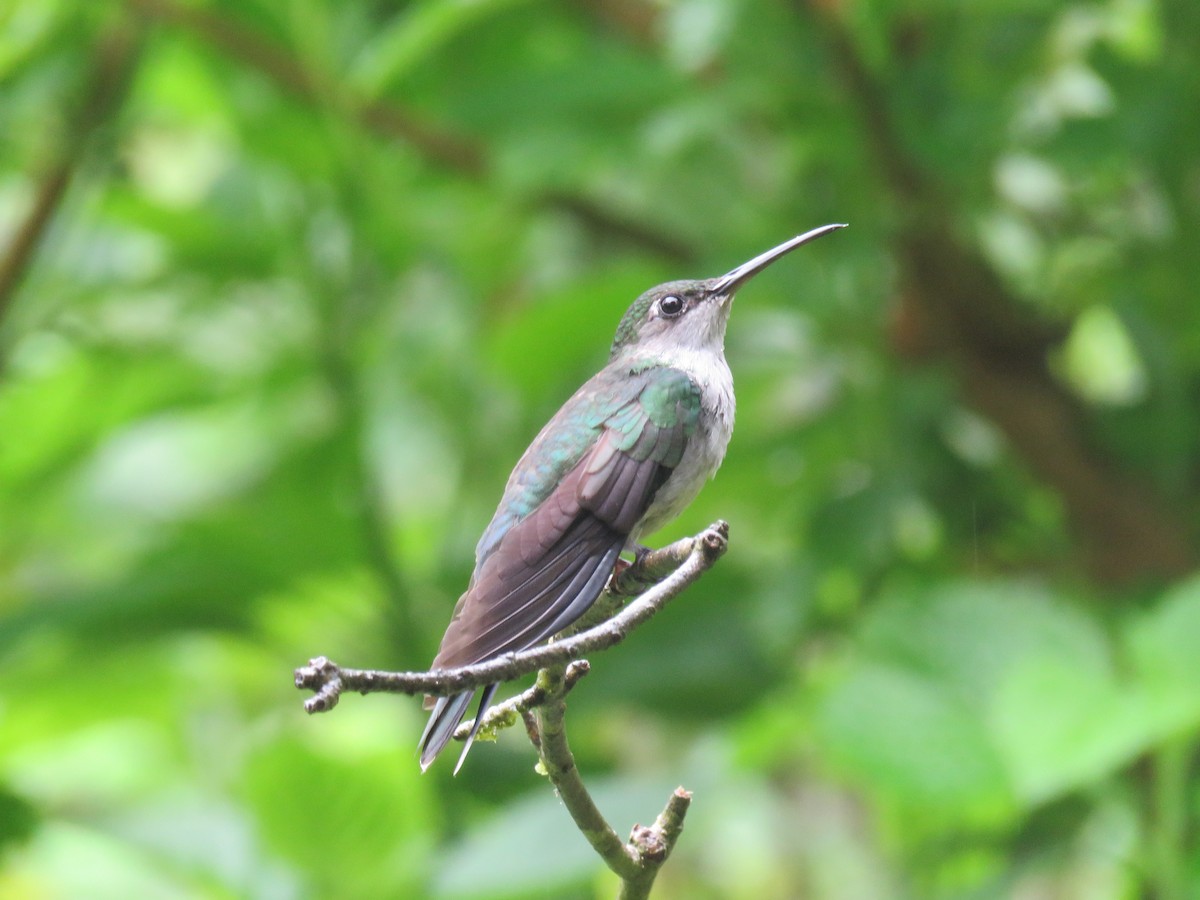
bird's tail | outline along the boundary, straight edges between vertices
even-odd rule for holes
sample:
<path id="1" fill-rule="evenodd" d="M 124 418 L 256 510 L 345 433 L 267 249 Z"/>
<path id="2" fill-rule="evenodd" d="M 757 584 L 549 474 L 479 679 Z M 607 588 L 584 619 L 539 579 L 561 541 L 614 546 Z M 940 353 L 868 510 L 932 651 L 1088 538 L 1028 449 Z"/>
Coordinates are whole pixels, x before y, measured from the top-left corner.
<path id="1" fill-rule="evenodd" d="M 454 696 L 437 698 L 420 741 L 420 765 L 424 773 L 450 741 L 469 708 L 474 691 L 468 691 Z M 473 742 L 485 712 L 497 688 L 496 683 L 484 687 L 475 720 L 454 770 L 454 775 L 459 771 Z"/>

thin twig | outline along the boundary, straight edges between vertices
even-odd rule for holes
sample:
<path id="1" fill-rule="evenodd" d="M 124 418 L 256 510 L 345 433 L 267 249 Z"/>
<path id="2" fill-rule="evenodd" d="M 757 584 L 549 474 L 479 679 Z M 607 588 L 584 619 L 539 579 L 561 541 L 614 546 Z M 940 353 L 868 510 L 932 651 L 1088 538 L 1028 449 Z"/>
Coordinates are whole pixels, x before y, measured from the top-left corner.
<path id="1" fill-rule="evenodd" d="M 547 667 L 566 664 L 590 652 L 606 649 L 619 643 L 702 576 L 726 550 L 728 537 L 728 525 L 719 521 L 691 540 L 691 549 L 681 565 L 667 577 L 646 591 L 613 618 L 570 638 L 457 669 L 414 672 L 394 672 L 343 668 L 324 657 L 318 657 L 295 671 L 295 686 L 317 692 L 305 702 L 306 712 L 315 713 L 331 710 L 344 690 L 365 694 L 377 692 L 445 696 L 496 682 L 508 681 Z"/>
<path id="2" fill-rule="evenodd" d="M 683 830 L 684 820 L 691 803 L 692 794 L 681 786 L 675 789 L 653 825 L 648 827 L 635 825 L 630 838 L 630 846 L 634 848 L 640 865 L 637 875 L 623 880 L 618 900 L 642 900 L 648 896 L 659 870 L 669 857 Z"/>
<path id="3" fill-rule="evenodd" d="M 494 740 L 501 730 L 514 726 L 520 721 L 524 721 L 525 714 L 532 711 L 546 700 L 546 694 L 541 684 L 536 682 L 530 688 L 500 703 L 492 705 L 484 714 L 476 735 L 476 741 Z M 569 664 L 564 672 L 564 693 L 569 692 L 591 670 L 588 660 L 579 659 Z M 459 724 L 453 736 L 454 740 L 465 741 L 473 729 L 473 722 L 469 720 Z"/>

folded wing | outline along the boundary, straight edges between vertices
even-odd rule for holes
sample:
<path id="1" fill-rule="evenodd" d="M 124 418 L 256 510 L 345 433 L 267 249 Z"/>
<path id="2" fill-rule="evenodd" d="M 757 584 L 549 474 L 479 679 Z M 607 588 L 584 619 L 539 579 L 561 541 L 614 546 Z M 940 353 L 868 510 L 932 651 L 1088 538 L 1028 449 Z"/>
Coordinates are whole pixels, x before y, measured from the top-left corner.
<path id="1" fill-rule="evenodd" d="M 530 513 L 511 525 L 478 562 L 470 587 L 459 601 L 432 667 L 455 668 L 531 647 L 567 627 L 586 611 L 600 594 L 629 535 L 679 461 L 699 416 L 699 390 L 683 372 L 657 367 L 630 377 L 623 398 L 588 393 L 587 384 L 563 411 L 576 411 L 595 422 L 596 437 L 588 449 L 573 461 L 559 482 Z M 470 693 L 438 699 L 422 742 L 422 766 L 426 768 L 450 740 L 470 702 Z M 603 415 L 587 406 L 608 399 Z M 536 453 L 547 434 L 543 431 L 527 455 Z M 490 698 L 494 685 L 485 692 L 484 703 Z"/>

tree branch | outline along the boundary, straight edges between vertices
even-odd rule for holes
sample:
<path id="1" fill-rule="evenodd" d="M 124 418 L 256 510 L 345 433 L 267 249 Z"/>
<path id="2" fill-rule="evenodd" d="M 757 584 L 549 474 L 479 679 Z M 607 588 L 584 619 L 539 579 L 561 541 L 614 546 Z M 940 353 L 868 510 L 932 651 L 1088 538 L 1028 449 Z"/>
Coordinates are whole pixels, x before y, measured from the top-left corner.
<path id="1" fill-rule="evenodd" d="M 539 672 L 537 683 L 545 693 L 545 701 L 535 710 L 538 739 L 536 743 L 542 768 L 583 836 L 611 870 L 626 883 L 638 877 L 640 869 L 634 848 L 622 841 L 595 804 L 581 778 L 568 743 L 565 730 L 564 671 L 561 664 Z"/>
<path id="2" fill-rule="evenodd" d="M 182 5 L 171 0 L 126 0 L 133 8 L 143 14 L 168 22 L 194 34 L 267 78 L 284 91 L 309 102 L 332 97 L 342 111 L 347 112 L 372 131 L 407 142 L 428 159 L 438 164 L 472 176 L 484 174 L 485 162 L 481 148 L 472 140 L 460 134 L 429 124 L 398 104 L 381 102 L 363 102 L 351 97 L 328 79 L 312 71 L 285 49 L 233 18 L 208 9 Z"/>
<path id="3" fill-rule="evenodd" d="M 137 53 L 139 34 L 135 25 L 122 21 L 103 33 L 97 41 L 92 60 L 87 68 L 83 90 L 66 118 L 70 123 L 60 148 L 43 173 L 31 206 L 23 221 L 16 229 L 0 261 L 0 323 L 13 304 L 17 289 L 34 256 L 83 157 L 92 134 L 111 118 L 122 102 Z"/>
<path id="4" fill-rule="evenodd" d="M 684 820 L 691 803 L 692 794 L 681 786 L 675 789 L 653 825 L 649 827 L 634 825 L 629 844 L 634 847 L 640 865 L 638 874 L 624 881 L 618 900 L 640 900 L 648 896 L 659 869 L 665 863 L 683 831 Z"/>
<path id="5" fill-rule="evenodd" d="M 476 739 L 491 739 L 502 729 L 524 722 L 529 738 L 539 756 L 540 770 L 548 777 L 577 827 L 606 865 L 621 879 L 620 899 L 627 900 L 647 898 L 658 872 L 678 840 L 691 799 L 690 791 L 677 787 L 652 826 L 635 825 L 628 841 L 623 843 L 594 802 L 579 773 L 567 740 L 564 697 L 591 668 L 586 660 L 580 659 L 566 665 L 558 664 L 540 670 L 535 684 L 525 691 L 485 711 Z M 719 557 L 728 531 L 720 521 L 705 533 L 645 554 L 615 573 L 602 599 L 588 612 L 607 617 L 619 604 L 621 596 L 643 590 L 655 582 L 681 570 L 712 533 L 721 538 L 721 544 L 714 542 L 709 549 Z M 473 725 L 466 721 L 455 732 L 455 740 L 465 740 Z M 579 638 L 585 638 L 604 626 L 581 626 Z"/>
<path id="6" fill-rule="evenodd" d="M 702 576 L 726 551 L 729 529 L 725 522 L 719 521 L 698 535 L 646 556 L 651 565 L 663 565 L 686 545 L 690 546 L 681 564 L 668 576 L 643 593 L 616 616 L 577 635 L 545 645 L 456 669 L 415 672 L 394 672 L 343 668 L 324 657 L 317 657 L 294 672 L 297 688 L 313 690 L 315 695 L 304 702 L 308 713 L 326 712 L 336 704 L 342 692 L 348 690 L 364 694 L 377 692 L 445 696 L 496 682 L 508 681 L 550 666 L 563 665 L 593 651 L 606 649 L 619 643 Z M 630 583 L 620 579 L 644 577 L 622 573 L 617 578 L 618 587 Z"/>
<path id="7" fill-rule="evenodd" d="M 611 871 L 621 879 L 621 900 L 644 900 L 681 833 L 692 795 L 681 787 L 675 790 L 652 826 L 635 825 L 628 841 L 622 841 L 597 807 L 579 773 L 565 733 L 565 695 L 591 668 L 577 656 L 615 645 L 702 576 L 726 552 L 729 526 L 720 520 L 700 534 L 655 551 L 640 553 L 635 562 L 618 568 L 599 602 L 593 605 L 593 615 L 610 615 L 624 593 L 641 589 L 650 581 L 661 578 L 615 616 L 550 644 L 475 665 L 447 671 L 397 673 L 343 669 L 321 656 L 295 671 L 296 687 L 317 691 L 304 705 L 309 713 L 331 710 L 343 691 L 451 694 L 539 670 L 535 685 L 514 697 L 484 712 L 478 733 L 486 739 L 522 720 L 539 758 L 539 769 L 547 776 L 578 829 Z M 465 740 L 472 728 L 466 722 L 456 730 L 455 739 Z"/>
<path id="8" fill-rule="evenodd" d="M 500 703 L 491 706 L 484 714 L 476 735 L 476 740 L 493 740 L 502 729 L 514 726 L 547 700 L 547 695 L 544 687 L 539 680 L 530 688 Z M 581 678 L 590 673 L 590 663 L 583 658 L 567 665 L 563 677 L 563 694 L 569 692 Z M 466 741 L 474 724 L 469 720 L 461 723 L 453 735 L 456 741 Z M 531 735 L 535 748 L 539 748 L 539 742 Z"/>
<path id="9" fill-rule="evenodd" d="M 627 843 L 622 841 L 597 807 L 579 773 L 566 737 L 564 697 L 569 688 L 563 667 L 559 665 L 540 671 L 536 686 L 543 698 L 535 710 L 536 730 L 529 734 L 539 754 L 541 766 L 579 830 L 605 863 L 622 881 L 619 897 L 623 900 L 640 900 L 647 897 L 659 870 L 666 860 L 682 832 L 684 820 L 692 795 L 681 787 L 676 789 L 652 826 L 635 825 Z"/>

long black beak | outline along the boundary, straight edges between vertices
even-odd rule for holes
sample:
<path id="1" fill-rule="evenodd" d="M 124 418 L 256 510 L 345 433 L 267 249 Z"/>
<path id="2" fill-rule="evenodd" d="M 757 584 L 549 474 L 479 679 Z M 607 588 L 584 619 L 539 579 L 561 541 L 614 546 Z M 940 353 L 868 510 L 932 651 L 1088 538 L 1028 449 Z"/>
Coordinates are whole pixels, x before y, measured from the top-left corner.
<path id="1" fill-rule="evenodd" d="M 752 277 L 778 259 L 800 246 L 846 226 L 842 223 L 825 225 L 811 230 L 795 237 L 763 253 L 734 269 L 718 280 L 711 290 L 714 295 L 725 296 L 733 295 L 734 291 Z"/>

